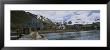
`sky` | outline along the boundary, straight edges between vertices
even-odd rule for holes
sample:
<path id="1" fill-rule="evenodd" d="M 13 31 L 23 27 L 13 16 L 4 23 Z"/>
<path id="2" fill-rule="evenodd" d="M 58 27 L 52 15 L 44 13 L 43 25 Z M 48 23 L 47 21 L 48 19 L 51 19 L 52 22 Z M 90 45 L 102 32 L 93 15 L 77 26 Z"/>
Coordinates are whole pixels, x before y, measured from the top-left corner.
<path id="1" fill-rule="evenodd" d="M 70 10 L 72 11 L 68 10 L 26 10 L 24 11 L 29 12 L 36 15 L 41 15 L 47 18 L 48 18 L 54 22 L 58 22 L 63 21 L 73 20 L 74 17 L 74 19 L 77 18 L 77 16 L 81 18 L 83 20 L 88 21 L 95 21 L 96 19 L 100 19 L 100 10 Z M 87 20 L 85 20 L 85 19 L 86 19 Z"/>

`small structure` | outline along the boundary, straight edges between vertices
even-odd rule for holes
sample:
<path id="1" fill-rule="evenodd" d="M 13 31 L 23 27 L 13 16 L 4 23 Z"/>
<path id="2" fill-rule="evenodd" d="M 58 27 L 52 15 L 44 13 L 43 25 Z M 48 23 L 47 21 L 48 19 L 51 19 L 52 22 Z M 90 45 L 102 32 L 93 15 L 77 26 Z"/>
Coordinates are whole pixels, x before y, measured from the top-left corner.
<path id="1" fill-rule="evenodd" d="M 62 24 L 61 23 L 58 27 L 58 28 L 63 30 L 64 28 L 65 30 L 65 26 Z"/>

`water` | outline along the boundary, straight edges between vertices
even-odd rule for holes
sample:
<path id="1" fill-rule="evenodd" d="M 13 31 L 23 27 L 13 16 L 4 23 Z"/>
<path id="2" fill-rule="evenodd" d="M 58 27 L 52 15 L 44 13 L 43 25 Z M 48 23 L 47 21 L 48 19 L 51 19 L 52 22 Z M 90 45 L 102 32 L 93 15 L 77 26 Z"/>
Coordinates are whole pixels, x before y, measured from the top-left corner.
<path id="1" fill-rule="evenodd" d="M 50 33 L 44 34 L 45 38 L 47 38 L 49 40 L 100 40 L 100 31 L 98 30 L 90 30 L 92 31 L 87 31 L 73 32 L 69 32 L 55 33 Z"/>
<path id="2" fill-rule="evenodd" d="M 45 38 L 36 39 L 39 40 L 100 40 L 100 31 L 98 30 L 92 30 L 90 31 L 85 31 L 73 32 L 69 32 L 55 33 L 49 33 L 39 34 L 41 35 Z M 29 35 L 25 35 L 20 38 L 18 39 L 21 40 L 32 40 L 32 37 Z"/>

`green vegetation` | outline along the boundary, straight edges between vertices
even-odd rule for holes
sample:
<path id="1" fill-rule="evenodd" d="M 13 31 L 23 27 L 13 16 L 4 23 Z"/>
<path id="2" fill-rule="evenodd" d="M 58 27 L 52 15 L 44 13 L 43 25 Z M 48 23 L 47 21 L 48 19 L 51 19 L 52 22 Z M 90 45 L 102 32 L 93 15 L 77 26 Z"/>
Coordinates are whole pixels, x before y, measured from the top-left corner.
<path id="1" fill-rule="evenodd" d="M 100 22 L 95 22 L 97 23 L 83 25 L 81 24 L 69 25 L 64 25 L 66 26 L 66 30 L 71 30 L 74 31 L 72 30 L 77 31 L 90 30 L 99 30 L 100 28 Z"/>
<path id="2" fill-rule="evenodd" d="M 11 27 L 21 27 L 22 25 L 23 24 L 27 21 L 31 20 L 31 16 L 28 14 L 24 12 L 26 11 L 13 11 L 15 10 L 11 11 Z"/>
<path id="3" fill-rule="evenodd" d="M 41 15 L 37 15 L 27 12 L 19 10 L 18 11 L 12 10 L 11 13 L 11 32 L 13 35 L 13 32 L 16 32 L 18 36 L 19 37 L 23 36 L 20 34 L 28 34 L 32 31 L 39 31 L 40 32 L 45 30 L 48 31 L 56 27 L 54 27 L 55 25 L 50 19 L 46 18 L 45 17 Z"/>
<path id="4" fill-rule="evenodd" d="M 19 10 L 19 11 L 12 10 L 11 13 L 11 34 L 13 32 L 17 32 L 18 37 L 19 37 L 23 36 L 20 34 L 28 34 L 32 31 L 38 31 L 39 33 L 50 32 L 62 32 L 62 30 L 58 28 L 61 28 L 58 26 L 62 25 L 59 23 L 55 23 L 50 20 L 50 19 L 43 17 L 45 16 L 40 15 L 36 15 L 28 12 L 22 11 Z M 64 28 L 63 32 L 66 31 L 64 32 L 68 31 L 66 32 L 71 31 L 75 31 L 90 30 L 96 30 L 94 29 L 99 30 L 100 28 L 100 22 L 98 22 L 91 24 L 82 25 L 82 24 L 68 25 L 66 24 L 68 23 L 69 24 L 73 23 L 70 21 L 69 22 L 64 22 L 63 26 L 65 26 L 65 30 Z"/>

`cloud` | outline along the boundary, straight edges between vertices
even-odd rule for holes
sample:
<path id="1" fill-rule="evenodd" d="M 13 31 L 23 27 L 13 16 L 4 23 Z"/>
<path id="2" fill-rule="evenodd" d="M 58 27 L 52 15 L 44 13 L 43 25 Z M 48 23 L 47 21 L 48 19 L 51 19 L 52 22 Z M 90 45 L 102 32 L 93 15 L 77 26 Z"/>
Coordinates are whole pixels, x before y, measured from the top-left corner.
<path id="1" fill-rule="evenodd" d="M 89 17 L 89 21 L 94 21 L 98 19 L 100 19 L 100 13 L 92 13 Z"/>
<path id="2" fill-rule="evenodd" d="M 89 21 L 93 21 L 97 19 L 98 17 L 100 20 L 100 10 L 73 10 L 69 11 L 71 10 L 66 11 L 68 10 L 62 11 L 64 10 L 58 11 L 60 10 L 56 11 L 58 10 L 26 10 L 26 12 L 29 12 L 33 14 L 40 15 L 44 16 L 45 17 L 50 19 L 55 22 L 62 21 L 63 20 L 64 21 L 69 20 L 73 20 L 73 17 L 75 20 L 75 17 L 80 16 L 78 17 L 83 19 L 81 20 Z"/>
<path id="3" fill-rule="evenodd" d="M 100 13 L 100 10 L 93 10 L 87 15 L 89 16 L 93 14 L 91 13 Z"/>

